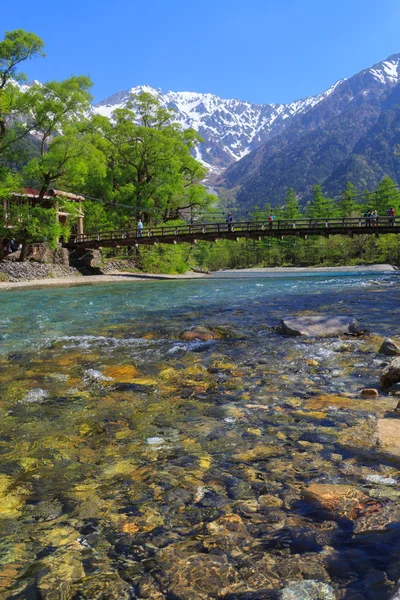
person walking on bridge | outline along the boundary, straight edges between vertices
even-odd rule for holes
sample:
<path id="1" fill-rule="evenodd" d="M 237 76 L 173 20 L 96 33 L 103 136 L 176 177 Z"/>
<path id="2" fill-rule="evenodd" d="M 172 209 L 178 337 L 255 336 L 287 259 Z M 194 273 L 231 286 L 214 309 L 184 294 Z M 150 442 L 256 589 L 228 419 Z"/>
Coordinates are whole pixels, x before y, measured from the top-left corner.
<path id="1" fill-rule="evenodd" d="M 140 238 L 142 237 L 143 224 L 140 218 L 138 219 L 137 228 L 137 237 Z"/>
<path id="2" fill-rule="evenodd" d="M 231 233 L 233 230 L 233 218 L 232 213 L 229 213 L 228 217 L 227 217 L 228 229 Z"/>

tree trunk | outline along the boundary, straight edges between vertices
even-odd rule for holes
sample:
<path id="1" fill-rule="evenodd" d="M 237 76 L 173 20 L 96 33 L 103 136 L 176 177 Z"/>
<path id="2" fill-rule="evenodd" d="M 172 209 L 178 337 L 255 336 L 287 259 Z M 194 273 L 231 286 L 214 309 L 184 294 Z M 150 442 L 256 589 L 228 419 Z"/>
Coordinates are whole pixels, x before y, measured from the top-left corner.
<path id="1" fill-rule="evenodd" d="M 28 254 L 29 243 L 25 239 L 22 241 L 22 245 L 21 252 L 19 259 L 18 258 L 19 262 L 23 262 L 25 261 Z"/>

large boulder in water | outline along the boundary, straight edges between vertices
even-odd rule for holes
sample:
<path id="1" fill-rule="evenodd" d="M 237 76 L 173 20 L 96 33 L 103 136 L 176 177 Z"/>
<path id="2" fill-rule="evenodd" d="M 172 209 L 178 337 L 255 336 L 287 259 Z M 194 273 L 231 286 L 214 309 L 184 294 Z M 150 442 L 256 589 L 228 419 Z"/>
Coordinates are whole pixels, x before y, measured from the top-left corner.
<path id="1" fill-rule="evenodd" d="M 282 333 L 292 336 L 325 337 L 331 337 L 346 334 L 357 334 L 360 330 L 357 320 L 351 317 L 339 316 L 317 315 L 319 316 L 308 316 L 290 317 L 282 319 L 281 324 L 281 329 Z"/>
<path id="2" fill-rule="evenodd" d="M 384 389 L 388 389 L 394 384 L 400 382 L 400 357 L 397 357 L 388 365 L 384 368 L 381 374 L 380 380 L 381 384 Z"/>
<path id="3" fill-rule="evenodd" d="M 383 342 L 378 352 L 387 356 L 400 356 L 400 348 L 392 339 L 388 338 L 386 338 Z"/>

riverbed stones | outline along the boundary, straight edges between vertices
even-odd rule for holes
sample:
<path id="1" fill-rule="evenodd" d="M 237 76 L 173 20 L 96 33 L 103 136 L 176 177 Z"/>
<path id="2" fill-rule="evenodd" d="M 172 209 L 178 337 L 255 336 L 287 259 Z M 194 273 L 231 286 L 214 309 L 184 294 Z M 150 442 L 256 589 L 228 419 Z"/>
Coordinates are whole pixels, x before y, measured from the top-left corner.
<path id="1" fill-rule="evenodd" d="M 400 357 L 397 357 L 388 365 L 384 368 L 381 374 L 380 380 L 381 384 L 384 389 L 388 389 L 394 384 L 400 382 Z"/>
<path id="2" fill-rule="evenodd" d="M 356 518 L 363 511 L 365 503 L 370 499 L 364 492 L 350 485 L 344 484 L 334 484 L 312 483 L 302 493 L 303 499 L 321 509 L 326 511 L 339 518 L 346 518 L 352 520 Z"/>
<path id="3" fill-rule="evenodd" d="M 387 356 L 400 356 L 400 346 L 390 338 L 386 338 L 383 342 L 378 352 Z"/>
<path id="4" fill-rule="evenodd" d="M 221 335 L 205 327 L 200 326 L 196 326 L 186 331 L 181 334 L 181 338 L 185 341 L 204 341 L 217 340 L 221 339 Z"/>
<path id="5" fill-rule="evenodd" d="M 341 316 L 317 315 L 319 316 L 309 316 L 289 317 L 281 320 L 281 332 L 287 335 L 294 336 L 319 337 L 331 337 L 348 334 L 357 334 L 360 330 L 357 320 L 351 317 Z"/>
<path id="6" fill-rule="evenodd" d="M 395 456 L 400 457 L 400 419 L 386 418 L 388 419 L 378 419 L 377 424 L 377 435 L 378 439 L 377 442 L 380 449 L 385 453 Z"/>
<path id="7" fill-rule="evenodd" d="M 360 395 L 365 398 L 370 398 L 379 397 L 379 392 L 377 389 L 373 388 L 365 388 L 361 390 Z"/>
<path id="8" fill-rule="evenodd" d="M 327 584 L 312 580 L 304 580 L 306 581 L 291 582 L 280 592 L 280 600 L 336 600 L 336 596 L 332 587 Z"/>

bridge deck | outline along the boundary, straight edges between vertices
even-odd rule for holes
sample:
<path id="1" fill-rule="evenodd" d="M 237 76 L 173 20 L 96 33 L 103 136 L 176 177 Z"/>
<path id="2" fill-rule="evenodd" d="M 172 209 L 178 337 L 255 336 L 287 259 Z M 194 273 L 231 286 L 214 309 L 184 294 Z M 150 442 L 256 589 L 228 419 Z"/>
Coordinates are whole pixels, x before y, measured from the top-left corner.
<path id="1" fill-rule="evenodd" d="M 259 240 L 266 237 L 279 238 L 290 236 L 296 236 L 302 238 L 318 235 L 329 237 L 331 235 L 346 235 L 351 236 L 369 234 L 400 234 L 400 227 L 394 217 L 379 217 L 369 220 L 363 216 L 355 218 L 331 219 L 322 220 L 308 219 L 240 222 L 231 224 L 225 223 L 213 223 L 155 227 L 146 227 L 141 230 L 135 228 L 120 230 L 80 234 L 71 239 L 68 245 L 72 247 L 97 248 L 104 247 L 129 246 L 186 243 L 195 243 L 200 240 L 213 241 L 220 239 L 236 240 L 242 238 L 246 238 Z"/>

